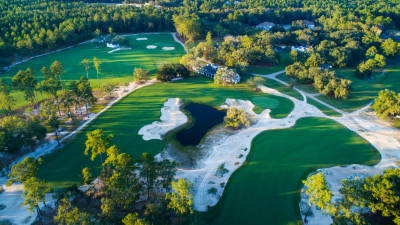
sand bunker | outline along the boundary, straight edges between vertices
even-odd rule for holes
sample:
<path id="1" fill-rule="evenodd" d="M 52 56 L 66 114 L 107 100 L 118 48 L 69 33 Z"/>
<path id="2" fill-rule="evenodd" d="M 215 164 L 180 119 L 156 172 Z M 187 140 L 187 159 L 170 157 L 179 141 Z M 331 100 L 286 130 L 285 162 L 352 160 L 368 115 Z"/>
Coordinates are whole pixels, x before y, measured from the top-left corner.
<path id="1" fill-rule="evenodd" d="M 161 49 L 166 50 L 174 50 L 176 48 L 174 47 L 164 47 Z"/>
<path id="2" fill-rule="evenodd" d="M 143 40 L 148 40 L 148 38 L 137 38 L 136 40 L 140 41 Z"/>
<path id="3" fill-rule="evenodd" d="M 158 47 L 154 45 L 153 45 L 149 45 L 145 48 L 150 49 L 154 49 Z"/>
<path id="4" fill-rule="evenodd" d="M 156 121 L 151 124 L 147 125 L 143 127 L 138 131 L 139 135 L 143 135 L 143 139 L 146 140 L 158 139 L 162 140 L 161 136 L 165 134 L 169 131 L 174 129 L 186 123 L 188 120 L 187 116 L 183 112 L 179 111 L 182 103 L 178 98 L 171 98 L 164 103 L 164 107 L 161 110 L 161 114 L 160 121 Z"/>

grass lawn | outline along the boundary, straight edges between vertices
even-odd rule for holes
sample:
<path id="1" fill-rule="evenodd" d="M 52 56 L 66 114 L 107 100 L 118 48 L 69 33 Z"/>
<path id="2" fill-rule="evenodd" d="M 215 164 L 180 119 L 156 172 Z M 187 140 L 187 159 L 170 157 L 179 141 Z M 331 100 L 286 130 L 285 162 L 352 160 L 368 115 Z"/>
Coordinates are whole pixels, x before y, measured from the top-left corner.
<path id="1" fill-rule="evenodd" d="M 310 98 L 307 98 L 307 103 L 308 103 L 315 106 L 316 107 L 320 110 L 325 114 L 328 116 L 330 116 L 339 117 L 343 115 L 339 113 L 334 110 L 333 110 L 330 108 L 329 108 L 322 104 Z"/>
<path id="2" fill-rule="evenodd" d="M 281 83 L 277 81 L 271 79 L 265 78 L 265 83 L 263 84 L 267 87 L 275 89 L 282 93 L 290 96 L 295 98 L 299 100 L 303 100 L 303 96 L 297 91 L 288 87 Z"/>
<path id="3" fill-rule="evenodd" d="M 249 71 L 252 73 L 267 75 L 276 72 L 284 70 L 286 66 L 290 64 L 290 48 L 286 48 L 284 51 L 280 52 L 280 63 L 277 65 L 268 66 L 262 65 L 253 65 L 249 67 Z"/>
<path id="4" fill-rule="evenodd" d="M 156 154 L 162 151 L 164 147 L 164 142 L 159 140 L 144 141 L 138 134 L 139 129 L 146 125 L 159 120 L 161 112 L 160 111 L 165 101 L 169 98 L 179 97 L 184 100 L 208 104 L 215 107 L 219 107 L 228 98 L 250 100 L 254 101 L 255 106 L 255 111 L 258 113 L 267 108 L 272 109 L 271 116 L 277 118 L 282 118 L 287 116 L 292 110 L 294 106 L 293 102 L 288 99 L 251 91 L 243 84 L 239 84 L 232 87 L 218 87 L 214 85 L 212 79 L 202 77 L 197 79 L 192 78 L 171 83 L 163 83 L 151 85 L 135 91 L 105 112 L 95 120 L 85 129 L 74 137 L 74 139 L 67 142 L 63 148 L 45 157 L 44 164 L 41 166 L 39 176 L 45 179 L 52 188 L 69 186 L 80 181 L 81 171 L 83 167 L 92 167 L 95 175 L 99 173 L 100 163 L 99 158 L 92 162 L 89 156 L 84 156 L 86 133 L 98 129 L 102 129 L 107 133 L 115 135 L 113 144 L 115 144 L 123 151 L 137 158 L 144 152 Z"/>
<path id="5" fill-rule="evenodd" d="M 88 43 L 76 47 L 52 54 L 33 59 L 25 63 L 20 64 L 8 72 L 0 75 L 0 77 L 10 82 L 13 76 L 20 70 L 24 70 L 29 67 L 36 72 L 35 76 L 39 81 L 43 79 L 43 75 L 40 71 L 43 66 L 49 67 L 53 61 L 57 60 L 64 64 L 64 68 L 66 72 L 62 77 L 63 81 L 67 83 L 74 80 L 78 80 L 82 76 L 87 76 L 83 66 L 79 65 L 84 58 L 92 59 L 96 57 L 102 61 L 100 79 L 100 84 L 108 82 L 112 80 L 119 80 L 123 82 L 128 82 L 132 81 L 133 71 L 135 67 L 147 69 L 154 73 L 160 64 L 174 62 L 179 62 L 180 57 L 185 54 L 183 48 L 179 43 L 175 42 L 171 34 L 151 34 L 147 35 L 128 36 L 127 39 L 131 42 L 132 50 L 123 50 L 110 53 L 111 48 L 97 48 L 96 45 Z M 17 101 L 17 107 L 29 104 L 25 101 L 23 93 L 19 92 L 11 93 Z M 89 77 L 92 81 L 91 83 L 93 87 L 97 87 L 96 72 L 94 68 L 90 68 Z M 146 45 L 156 45 L 157 49 L 147 49 Z M 175 50 L 162 50 L 162 47 L 175 47 Z M 145 40 L 138 41 L 137 38 L 149 38 Z"/>
<path id="6" fill-rule="evenodd" d="M 380 160 L 380 154 L 363 139 L 343 126 L 331 120 L 320 118 L 304 118 L 299 120 L 295 126 L 289 129 L 267 131 L 257 136 L 253 142 L 251 152 L 247 159 L 247 164 L 233 174 L 221 200 L 204 215 L 211 224 L 227 224 L 231 225 L 240 224 L 272 224 L 276 225 L 301 224 L 298 205 L 300 196 L 299 192 L 302 186 L 301 182 L 311 171 L 320 168 L 356 163 L 375 164 Z"/>

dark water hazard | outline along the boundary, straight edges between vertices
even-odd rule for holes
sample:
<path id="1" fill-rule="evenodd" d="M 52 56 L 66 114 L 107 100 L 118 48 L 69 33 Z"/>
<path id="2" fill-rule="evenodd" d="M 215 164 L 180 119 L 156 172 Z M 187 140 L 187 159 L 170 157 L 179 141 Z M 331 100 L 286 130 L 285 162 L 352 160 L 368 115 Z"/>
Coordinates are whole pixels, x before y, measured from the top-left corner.
<path id="1" fill-rule="evenodd" d="M 176 133 L 176 137 L 179 142 L 184 146 L 195 146 L 199 144 L 202 138 L 206 135 L 208 131 L 216 125 L 222 123 L 226 113 L 225 111 L 221 111 L 208 105 L 193 103 L 187 105 L 184 109 L 189 112 L 192 117 L 192 122 L 191 126 Z"/>

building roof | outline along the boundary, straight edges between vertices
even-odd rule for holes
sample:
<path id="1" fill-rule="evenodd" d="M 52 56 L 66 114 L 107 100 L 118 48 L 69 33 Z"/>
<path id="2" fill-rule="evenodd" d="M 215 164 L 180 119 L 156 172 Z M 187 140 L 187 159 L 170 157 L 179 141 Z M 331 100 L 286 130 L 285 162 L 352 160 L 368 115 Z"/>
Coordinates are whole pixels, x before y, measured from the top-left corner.
<path id="1" fill-rule="evenodd" d="M 214 66 L 207 64 L 209 65 L 204 66 L 203 68 L 204 72 L 208 73 L 209 74 L 216 74 L 216 73 L 218 69 L 219 68 Z"/>
<path id="2" fill-rule="evenodd" d="M 306 25 L 314 25 L 314 22 L 307 20 L 303 20 L 303 23 Z"/>
<path id="3" fill-rule="evenodd" d="M 257 27 L 266 27 L 270 26 L 271 27 L 275 25 L 275 23 L 271 22 L 264 22 L 259 24 L 258 23 Z"/>

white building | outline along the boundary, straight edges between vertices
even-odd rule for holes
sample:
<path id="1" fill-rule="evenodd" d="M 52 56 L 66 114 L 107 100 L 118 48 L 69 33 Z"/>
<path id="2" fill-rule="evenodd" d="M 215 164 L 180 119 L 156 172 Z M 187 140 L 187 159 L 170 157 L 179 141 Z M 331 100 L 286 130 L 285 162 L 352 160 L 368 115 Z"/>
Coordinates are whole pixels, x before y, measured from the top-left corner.
<path id="1" fill-rule="evenodd" d="M 215 76 L 218 70 L 219 69 L 223 70 L 227 70 L 231 71 L 231 76 L 227 77 L 226 80 L 228 82 L 236 84 L 240 82 L 241 78 L 240 75 L 235 72 L 231 69 L 226 67 L 222 67 L 215 64 L 209 65 L 211 64 L 208 64 L 202 68 L 198 70 L 199 73 L 207 77 L 215 79 Z"/>
<path id="2" fill-rule="evenodd" d="M 107 43 L 107 47 L 110 48 L 119 48 L 121 47 L 117 44 Z"/>
<path id="3" fill-rule="evenodd" d="M 293 46 L 292 45 L 291 50 L 296 50 L 298 52 L 307 52 L 308 49 L 312 47 L 309 47 L 302 45 L 300 46 Z"/>
<path id="4" fill-rule="evenodd" d="M 263 29 L 267 31 L 269 31 L 274 25 L 275 27 L 275 24 L 271 22 L 264 22 L 259 24 L 255 27 Z"/>
<path id="5" fill-rule="evenodd" d="M 307 20 L 303 20 L 303 22 L 308 28 L 313 29 L 315 28 L 315 26 L 314 22 Z"/>

